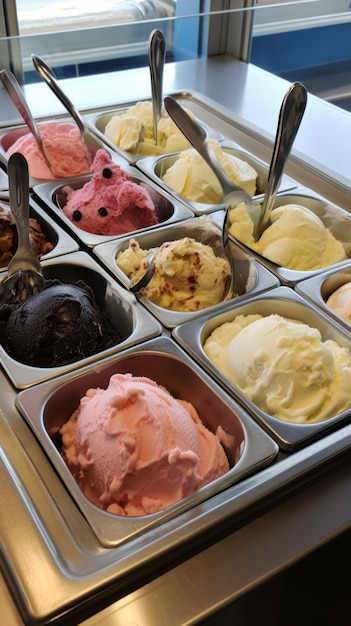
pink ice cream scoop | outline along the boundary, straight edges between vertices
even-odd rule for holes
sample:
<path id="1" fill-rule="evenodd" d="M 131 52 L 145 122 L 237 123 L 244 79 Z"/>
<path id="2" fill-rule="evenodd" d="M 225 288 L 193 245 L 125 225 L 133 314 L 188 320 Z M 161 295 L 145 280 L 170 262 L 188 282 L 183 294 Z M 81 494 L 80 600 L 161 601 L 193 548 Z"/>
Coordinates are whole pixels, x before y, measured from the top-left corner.
<path id="1" fill-rule="evenodd" d="M 134 377 L 130 374 L 116 374 L 111 377 L 107 389 L 89 389 L 81 400 L 79 407 L 62 427 L 62 454 L 69 468 L 85 496 L 98 507 L 118 515 L 131 516 L 148 514 L 158 511 L 192 493 L 229 470 L 229 463 L 218 438 L 203 425 L 194 407 L 188 402 L 175 399 L 164 389 L 146 377 Z"/>
<path id="2" fill-rule="evenodd" d="M 146 189 L 132 180 L 127 172 L 117 164 L 112 161 L 109 155 L 104 149 L 97 151 L 91 168 L 93 175 L 91 179 L 79 189 L 73 190 L 68 189 L 67 202 L 63 207 L 64 214 L 81 229 L 91 233 L 106 235 L 115 235 L 122 234 L 157 224 L 158 220 L 153 201 Z"/>
<path id="3" fill-rule="evenodd" d="M 34 136 L 30 133 L 20 136 L 10 147 L 6 153 L 9 158 L 14 152 L 19 152 L 24 155 L 28 163 L 29 175 L 34 178 L 45 179 L 50 180 L 70 177 L 82 174 L 88 173 L 90 169 L 91 157 L 88 149 L 83 139 L 77 126 L 74 124 L 62 122 L 47 122 L 39 125 L 40 134 L 51 166 L 51 171 L 39 149 Z"/>

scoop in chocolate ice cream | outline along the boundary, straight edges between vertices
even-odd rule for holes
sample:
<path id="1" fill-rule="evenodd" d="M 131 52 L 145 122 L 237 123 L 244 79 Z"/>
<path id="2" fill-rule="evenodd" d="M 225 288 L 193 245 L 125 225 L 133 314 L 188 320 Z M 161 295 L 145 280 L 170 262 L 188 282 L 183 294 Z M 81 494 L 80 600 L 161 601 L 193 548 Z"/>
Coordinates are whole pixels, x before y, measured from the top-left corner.
<path id="1" fill-rule="evenodd" d="M 96 304 L 93 291 L 81 280 L 75 284 L 64 284 L 51 280 L 46 289 L 38 294 L 27 299 L 19 305 L 5 305 L 0 308 L 0 338 L 2 346 L 11 357 L 25 364 L 40 367 L 50 367 L 61 366 L 87 357 L 122 341 L 120 333 L 112 327 L 106 313 Z"/>
<path id="2" fill-rule="evenodd" d="M 0 201 L 0 267 L 2 268 L 7 266 L 11 260 L 17 248 L 17 233 L 15 223 L 9 206 L 6 202 Z M 54 243 L 47 238 L 39 223 L 35 218 L 31 217 L 29 221 L 30 233 L 30 241 L 34 252 L 37 256 L 41 256 L 47 253 L 53 249 Z"/>

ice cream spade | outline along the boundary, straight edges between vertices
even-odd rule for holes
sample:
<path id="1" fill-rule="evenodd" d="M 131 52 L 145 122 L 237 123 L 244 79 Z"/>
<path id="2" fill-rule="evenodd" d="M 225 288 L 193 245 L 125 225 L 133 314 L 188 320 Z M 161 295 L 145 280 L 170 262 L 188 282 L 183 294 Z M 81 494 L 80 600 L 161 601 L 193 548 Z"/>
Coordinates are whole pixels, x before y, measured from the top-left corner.
<path id="1" fill-rule="evenodd" d="M 30 243 L 29 230 L 29 186 L 28 165 L 24 156 L 19 153 L 14 153 L 10 158 L 8 163 L 9 195 L 11 211 L 16 223 L 18 235 L 18 247 L 8 266 L 7 276 L 0 284 L 0 303 L 18 303 L 39 292 L 45 288 L 45 281 L 41 271 L 40 259 L 34 254 Z"/>
<path id="2" fill-rule="evenodd" d="M 33 136 L 37 144 L 40 151 L 44 158 L 46 163 L 51 170 L 51 164 L 46 154 L 42 139 L 38 128 L 35 122 L 21 88 L 16 78 L 13 73 L 6 69 L 0 70 L 0 78 L 7 92 Z"/>
<path id="3" fill-rule="evenodd" d="M 39 56 L 32 54 L 31 58 L 34 66 L 39 75 L 46 83 L 66 109 L 77 125 L 83 140 L 88 148 L 90 156 L 90 160 L 92 161 L 92 157 L 101 146 L 97 139 L 72 102 L 62 89 L 53 71 Z"/>
<path id="4" fill-rule="evenodd" d="M 267 225 L 286 163 L 289 156 L 306 107 L 307 99 L 307 93 L 305 88 L 300 82 L 295 82 L 288 88 L 283 99 L 280 110 L 277 127 L 271 162 L 270 164 L 266 188 L 259 219 L 254 230 L 254 238 L 256 242 L 259 239 Z"/>
<path id="5" fill-rule="evenodd" d="M 168 113 L 178 127 L 194 148 L 202 157 L 211 168 L 220 182 L 223 192 L 225 205 L 232 208 L 243 203 L 247 205 L 247 209 L 255 223 L 259 216 L 259 207 L 245 190 L 233 183 L 227 176 L 207 142 L 207 137 L 205 129 L 194 119 L 192 119 L 176 100 L 170 96 L 164 97 L 164 104 Z"/>
<path id="6" fill-rule="evenodd" d="M 149 283 L 154 273 L 155 266 L 154 261 L 154 255 L 151 251 L 146 258 L 147 263 L 145 272 L 140 279 L 136 282 L 130 284 L 129 289 L 132 293 L 137 294 Z"/>
<path id="7" fill-rule="evenodd" d="M 161 117 L 163 102 L 163 75 L 165 55 L 165 39 L 162 31 L 156 29 L 151 32 L 148 43 L 148 54 L 151 84 L 153 116 L 153 136 L 155 144 L 157 145 L 158 137 L 158 122 Z"/>

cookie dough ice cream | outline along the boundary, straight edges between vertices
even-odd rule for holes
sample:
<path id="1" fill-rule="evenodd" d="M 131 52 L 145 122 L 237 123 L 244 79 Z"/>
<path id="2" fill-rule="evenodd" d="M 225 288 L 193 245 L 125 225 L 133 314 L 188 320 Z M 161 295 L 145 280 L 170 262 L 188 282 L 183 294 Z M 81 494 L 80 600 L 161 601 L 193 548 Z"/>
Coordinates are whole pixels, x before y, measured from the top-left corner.
<path id="1" fill-rule="evenodd" d="M 158 130 L 157 145 L 155 144 L 153 136 L 153 110 L 151 101 L 141 101 L 129 108 L 125 113 L 117 114 L 111 117 L 104 130 L 104 134 L 111 142 L 122 150 L 133 154 L 148 155 L 159 155 L 179 151 L 189 147 L 189 143 L 168 114 L 164 110 L 158 124 Z M 190 116 L 194 117 L 191 112 L 187 111 Z"/>
<path id="2" fill-rule="evenodd" d="M 149 283 L 142 291 L 143 295 L 159 306 L 173 311 L 194 312 L 217 304 L 227 297 L 231 297 L 233 293 L 227 293 L 227 279 L 230 275 L 231 271 L 229 263 L 226 259 L 216 256 L 211 246 L 203 244 L 189 237 L 185 237 L 178 240 L 163 243 L 160 247 L 149 250 L 143 250 L 135 239 L 131 240 L 127 249 L 117 255 L 116 262 L 118 266 L 133 282 L 137 282 L 145 272 L 147 265 L 147 257 L 150 251 L 154 253 L 154 273 Z"/>
<path id="3" fill-rule="evenodd" d="M 180 153 L 178 157 L 162 176 L 163 182 L 185 199 L 200 203 L 213 204 L 220 204 L 224 201 L 222 188 L 213 171 L 195 149 L 191 148 Z M 228 178 L 234 183 L 246 191 L 253 197 L 256 193 L 258 173 L 249 163 L 239 158 L 222 148 L 216 140 L 208 138 L 207 143 L 214 153 Z"/>
<path id="4" fill-rule="evenodd" d="M 258 315 L 239 315 L 229 322 L 217 327 L 203 344 L 205 353 L 233 384 L 237 386 L 243 393 L 263 411 L 278 419 L 303 424 L 323 421 L 350 408 L 351 356 L 349 351 L 332 340 L 323 341 L 319 330 L 299 321 L 273 314 L 265 317 Z"/>
<path id="5" fill-rule="evenodd" d="M 344 260 L 347 256 L 343 244 L 335 238 L 319 217 L 307 208 L 296 204 L 288 204 L 272 210 L 270 219 L 271 223 L 256 243 L 253 235 L 254 225 L 243 204 L 230 210 L 230 233 L 240 241 L 267 259 L 282 267 L 300 271 L 309 271 L 319 269 Z"/>
<path id="6" fill-rule="evenodd" d="M 63 457 L 83 493 L 96 506 L 114 514 L 126 516 L 146 515 L 161 510 L 221 476 L 229 470 L 228 460 L 218 437 L 205 427 L 192 404 L 174 398 L 164 389 L 148 378 L 126 374 L 113 374 L 106 389 L 96 388 L 89 389 L 80 401 L 79 407 L 61 428 Z"/>

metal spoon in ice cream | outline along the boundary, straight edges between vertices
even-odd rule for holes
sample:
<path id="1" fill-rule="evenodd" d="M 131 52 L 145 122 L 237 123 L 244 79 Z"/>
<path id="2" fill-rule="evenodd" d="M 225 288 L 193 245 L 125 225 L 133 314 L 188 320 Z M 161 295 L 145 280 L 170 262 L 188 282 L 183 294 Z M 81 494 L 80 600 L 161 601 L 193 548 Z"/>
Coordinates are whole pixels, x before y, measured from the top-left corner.
<path id="1" fill-rule="evenodd" d="M 148 45 L 148 54 L 151 82 L 153 116 L 153 136 L 155 144 L 157 146 L 158 138 L 158 123 L 161 117 L 163 102 L 163 75 L 165 55 L 165 39 L 162 31 L 155 29 L 150 35 Z"/>
<path id="2" fill-rule="evenodd" d="M 286 162 L 289 156 L 306 107 L 307 97 L 307 93 L 305 88 L 301 83 L 295 82 L 288 89 L 283 99 L 280 110 L 274 146 L 269 170 L 267 183 L 259 220 L 254 231 L 254 238 L 256 242 L 259 239 L 263 232 L 268 222 Z"/>
<path id="3" fill-rule="evenodd" d="M 243 203 L 247 205 L 247 209 L 253 220 L 257 220 L 259 215 L 257 211 L 259 210 L 258 205 L 253 203 L 252 197 L 244 190 L 240 187 L 236 185 L 228 178 L 223 169 L 208 145 L 206 140 L 207 136 L 205 129 L 194 119 L 193 120 L 174 98 L 168 96 L 164 98 L 164 104 L 167 111 L 170 116 L 194 148 L 212 169 L 219 181 L 223 191 L 224 201 L 227 207 L 234 207 Z"/>
<path id="4" fill-rule="evenodd" d="M 51 171 L 51 164 L 46 154 L 42 139 L 38 128 L 35 122 L 20 86 L 16 78 L 13 73 L 6 69 L 0 70 L 0 78 L 7 92 L 33 136 L 46 163 Z"/>
<path id="5" fill-rule="evenodd" d="M 16 223 L 18 235 L 18 247 L 8 266 L 8 276 L 0 284 L 0 303 L 18 303 L 32 295 L 37 294 L 45 288 L 45 281 L 41 271 L 40 261 L 33 251 L 30 243 L 29 230 L 29 188 L 28 165 L 24 156 L 15 152 L 10 158 L 8 164 L 9 192 L 11 211 Z"/>
<path id="6" fill-rule="evenodd" d="M 146 258 L 146 268 L 145 272 L 137 282 L 130 284 L 129 289 L 132 293 L 136 294 L 140 292 L 150 281 L 154 273 L 155 267 L 154 259 L 154 255 L 151 251 Z"/>
<path id="7" fill-rule="evenodd" d="M 71 101 L 61 88 L 53 71 L 41 58 L 34 54 L 31 57 L 34 66 L 41 78 L 43 79 L 60 101 L 74 120 L 77 125 L 83 140 L 88 148 L 91 160 L 92 162 L 92 157 L 101 146 L 91 130 Z"/>

